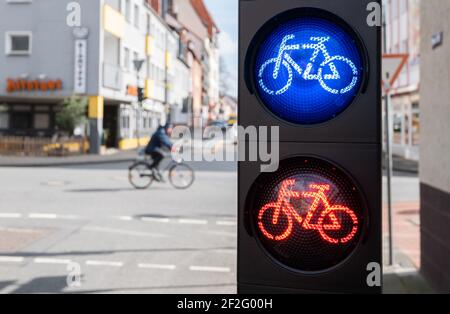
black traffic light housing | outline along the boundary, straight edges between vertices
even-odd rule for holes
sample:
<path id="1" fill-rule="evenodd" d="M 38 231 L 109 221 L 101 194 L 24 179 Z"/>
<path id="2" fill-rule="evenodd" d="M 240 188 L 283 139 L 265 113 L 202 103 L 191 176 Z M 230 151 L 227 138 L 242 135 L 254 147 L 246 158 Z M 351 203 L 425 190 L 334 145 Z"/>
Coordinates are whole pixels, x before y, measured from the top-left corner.
<path id="1" fill-rule="evenodd" d="M 144 88 L 140 87 L 138 87 L 137 90 L 138 96 L 138 100 L 139 102 L 143 102 L 146 98 L 144 94 Z"/>
<path id="2" fill-rule="evenodd" d="M 240 28 L 239 35 L 239 124 L 244 127 L 280 126 L 280 160 L 318 158 L 329 162 L 345 172 L 358 189 L 363 203 L 364 221 L 362 232 L 355 249 L 349 257 L 334 267 L 320 271 L 301 271 L 291 268 L 280 262 L 265 249 L 258 237 L 253 205 L 259 196 L 255 194 L 255 186 L 261 176 L 271 176 L 271 174 L 261 174 L 260 162 L 239 162 L 238 231 L 238 293 L 300 293 L 304 292 L 345 293 L 381 293 L 381 286 L 369 286 L 366 279 L 369 274 L 367 265 L 374 262 L 381 265 L 381 152 L 381 31 L 380 27 L 372 27 L 367 24 L 367 7 L 371 0 L 336 0 L 332 1 L 318 0 L 240 0 L 239 15 Z M 256 53 L 260 44 L 276 26 L 286 20 L 303 15 L 323 15 L 341 25 L 354 37 L 362 55 L 364 71 L 358 93 L 349 107 L 334 119 L 317 125 L 298 125 L 282 120 L 267 110 L 257 92 L 254 72 Z M 248 139 L 240 138 L 240 150 L 248 144 Z"/>

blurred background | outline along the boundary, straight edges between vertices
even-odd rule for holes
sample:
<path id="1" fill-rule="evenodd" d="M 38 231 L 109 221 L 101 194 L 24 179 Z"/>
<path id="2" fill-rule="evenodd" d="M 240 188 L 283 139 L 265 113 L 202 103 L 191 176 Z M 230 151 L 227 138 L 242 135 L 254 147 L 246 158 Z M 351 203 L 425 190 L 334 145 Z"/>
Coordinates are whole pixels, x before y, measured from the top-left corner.
<path id="1" fill-rule="evenodd" d="M 136 190 L 129 182 L 128 170 L 137 156 L 137 148 L 145 146 L 158 127 L 167 123 L 201 131 L 210 124 L 235 134 L 237 120 L 238 0 L 8 0 L 0 3 L 0 56 L 0 293 L 236 293 L 236 227 L 237 171 L 236 162 L 191 162 L 187 164 L 195 173 L 195 183 L 187 190 L 176 190 L 167 182 L 154 182 L 147 191 Z M 450 196 L 450 108 L 448 101 L 450 71 L 444 62 L 450 55 L 450 47 L 445 37 L 450 30 L 450 4 L 443 0 L 385 0 L 383 4 L 383 38 L 385 54 L 406 56 L 406 61 L 388 95 L 393 168 L 392 188 L 393 202 L 393 264 L 389 265 L 388 206 L 384 207 L 385 292 L 426 292 L 450 290 L 449 204 Z M 235 155 L 236 139 L 208 138 L 208 148 L 214 152 L 228 151 Z M 201 132 L 197 132 L 193 142 L 204 143 Z"/>

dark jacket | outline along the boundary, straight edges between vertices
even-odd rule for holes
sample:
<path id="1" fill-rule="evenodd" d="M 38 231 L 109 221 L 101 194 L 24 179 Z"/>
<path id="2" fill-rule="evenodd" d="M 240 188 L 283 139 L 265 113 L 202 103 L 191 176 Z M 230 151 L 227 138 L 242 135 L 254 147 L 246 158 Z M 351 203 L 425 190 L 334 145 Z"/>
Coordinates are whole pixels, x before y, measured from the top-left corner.
<path id="1" fill-rule="evenodd" d="M 151 139 L 146 148 L 145 153 L 149 155 L 155 152 L 161 152 L 161 149 L 166 148 L 170 150 L 171 149 L 173 145 L 164 127 L 159 127 L 158 129 L 153 135 Z"/>

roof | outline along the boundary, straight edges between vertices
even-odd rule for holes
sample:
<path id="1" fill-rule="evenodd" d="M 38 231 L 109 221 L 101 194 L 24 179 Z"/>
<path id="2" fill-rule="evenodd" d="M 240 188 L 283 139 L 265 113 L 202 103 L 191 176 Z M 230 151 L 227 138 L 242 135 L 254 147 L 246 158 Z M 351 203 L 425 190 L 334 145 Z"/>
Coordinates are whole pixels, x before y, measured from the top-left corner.
<path id="1" fill-rule="evenodd" d="M 204 3 L 203 0 L 190 0 L 191 4 L 204 24 L 208 27 L 208 30 L 210 37 L 213 35 L 213 30 L 215 27 L 216 31 L 216 32 L 220 32 L 215 22 L 207 8 Z"/>

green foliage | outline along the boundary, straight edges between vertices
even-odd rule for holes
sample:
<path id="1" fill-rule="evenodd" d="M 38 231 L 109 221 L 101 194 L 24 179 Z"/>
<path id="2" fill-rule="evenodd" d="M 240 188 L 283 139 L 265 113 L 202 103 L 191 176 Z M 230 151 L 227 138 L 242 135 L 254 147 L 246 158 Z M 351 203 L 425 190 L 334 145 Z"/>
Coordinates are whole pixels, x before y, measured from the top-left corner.
<path id="1" fill-rule="evenodd" d="M 73 135 L 74 129 L 78 126 L 86 123 L 86 114 L 88 103 L 87 97 L 71 96 L 71 97 L 65 99 L 62 104 L 61 109 L 56 115 L 55 120 L 57 128 L 61 131 L 67 132 L 69 135 Z"/>

